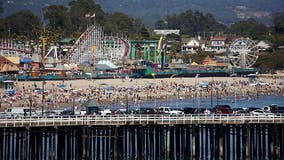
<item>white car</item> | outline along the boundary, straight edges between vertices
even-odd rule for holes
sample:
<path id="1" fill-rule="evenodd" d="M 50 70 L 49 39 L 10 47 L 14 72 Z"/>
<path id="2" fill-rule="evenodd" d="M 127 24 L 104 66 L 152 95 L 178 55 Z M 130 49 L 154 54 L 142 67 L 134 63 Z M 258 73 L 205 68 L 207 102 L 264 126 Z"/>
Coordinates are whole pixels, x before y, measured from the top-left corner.
<path id="1" fill-rule="evenodd" d="M 252 115 L 259 116 L 273 116 L 274 114 L 268 111 L 266 111 L 262 109 L 258 109 L 254 110 L 250 112 Z"/>
<path id="2" fill-rule="evenodd" d="M 184 112 L 179 110 L 175 110 L 169 107 L 159 107 L 159 111 L 160 113 L 169 114 L 184 114 Z"/>
<path id="3" fill-rule="evenodd" d="M 113 114 L 112 113 L 110 109 L 104 109 L 100 111 L 99 110 L 99 114 L 103 116 L 109 115 Z"/>

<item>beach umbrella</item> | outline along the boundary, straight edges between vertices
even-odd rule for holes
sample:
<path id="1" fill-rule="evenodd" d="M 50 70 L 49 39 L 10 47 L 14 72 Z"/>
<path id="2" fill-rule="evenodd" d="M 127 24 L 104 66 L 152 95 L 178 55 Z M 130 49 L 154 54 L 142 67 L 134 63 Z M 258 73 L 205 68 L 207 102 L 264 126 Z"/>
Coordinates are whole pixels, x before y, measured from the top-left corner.
<path id="1" fill-rule="evenodd" d="M 67 88 L 66 87 L 66 85 L 65 84 L 61 84 L 57 86 L 60 88 L 63 89 Z"/>
<path id="2" fill-rule="evenodd" d="M 113 90 L 115 88 L 113 86 L 109 86 L 104 89 L 108 90 Z"/>
<path id="3" fill-rule="evenodd" d="M 17 92 L 13 89 L 9 89 L 7 92 L 9 96 L 12 96 Z"/>

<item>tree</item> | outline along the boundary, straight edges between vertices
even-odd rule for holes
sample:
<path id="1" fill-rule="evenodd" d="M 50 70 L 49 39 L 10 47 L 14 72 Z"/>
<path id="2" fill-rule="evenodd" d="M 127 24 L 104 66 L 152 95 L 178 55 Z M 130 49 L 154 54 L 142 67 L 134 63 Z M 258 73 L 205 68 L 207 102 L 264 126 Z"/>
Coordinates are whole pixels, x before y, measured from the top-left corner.
<path id="1" fill-rule="evenodd" d="M 171 46 L 169 52 L 169 56 L 168 54 L 169 58 L 171 58 L 175 56 L 177 59 L 177 54 L 181 52 L 181 44 L 179 42 L 175 41 L 171 44 Z M 178 58 L 180 58 L 179 56 Z"/>
<path id="2" fill-rule="evenodd" d="M 277 70 L 281 70 L 284 69 L 284 62 L 283 64 L 284 58 L 283 53 L 271 53 L 267 54 L 261 54 L 257 60 L 257 62 L 253 66 L 259 68 L 262 73 L 273 73 Z"/>
<path id="3" fill-rule="evenodd" d="M 168 41 L 179 41 L 177 42 L 181 41 L 181 36 L 173 33 L 169 34 L 166 36 L 166 37 Z"/>
<path id="4" fill-rule="evenodd" d="M 150 35 L 150 34 L 147 28 L 143 25 L 140 29 L 139 33 L 142 38 L 145 39 L 149 39 Z"/>
<path id="5" fill-rule="evenodd" d="M 14 35 L 17 36 L 24 36 L 28 38 L 26 39 L 36 39 L 38 38 L 36 34 L 33 31 L 34 28 L 41 28 L 42 26 L 40 18 L 33 14 L 31 11 L 27 10 L 22 10 L 22 11 L 12 14 L 6 17 L 4 21 L 6 32 L 5 32 L 7 37 L 10 37 Z"/>
<path id="6" fill-rule="evenodd" d="M 64 35 L 69 35 L 70 33 L 70 29 L 71 23 L 70 18 L 68 14 L 68 8 L 65 7 L 60 5 L 52 5 L 50 6 L 45 7 L 41 10 L 43 10 L 43 15 L 45 20 L 48 20 L 48 24 L 47 24 L 52 31 L 62 30 Z"/>
<path id="7" fill-rule="evenodd" d="M 237 22 L 236 22 L 230 26 L 229 31 L 231 33 L 242 36 L 249 36 L 253 38 L 254 39 L 258 39 L 260 40 L 264 38 L 269 32 L 269 28 L 265 25 L 256 21 L 257 20 L 251 19 L 246 20 Z"/>
<path id="8" fill-rule="evenodd" d="M 163 20 L 158 20 L 155 24 L 155 29 L 166 29 L 167 27 L 167 22 L 166 22 Z"/>
<path id="9" fill-rule="evenodd" d="M 136 32 L 135 26 L 134 19 L 133 19 L 127 15 L 123 13 L 117 12 L 116 12 L 112 14 L 109 14 L 106 16 L 104 26 L 105 32 L 109 34 L 113 32 L 115 33 L 119 33 L 128 36 L 135 34 Z"/>
<path id="10" fill-rule="evenodd" d="M 80 31 L 84 31 L 89 23 L 90 25 L 92 21 L 91 20 L 96 17 L 96 20 L 97 19 L 102 18 L 103 14 L 103 12 L 98 5 L 95 4 L 93 0 L 74 0 L 69 3 L 70 8 L 70 12 L 71 22 L 73 27 L 73 31 L 79 30 Z M 95 17 L 91 17 L 94 15 Z"/>
<path id="11" fill-rule="evenodd" d="M 277 13 L 273 15 L 273 19 L 274 29 L 276 33 L 280 34 L 284 34 L 284 12 L 280 12 L 278 13 Z"/>
<path id="12" fill-rule="evenodd" d="M 3 11 L 3 3 L 4 2 L 0 1 L 0 17 L 2 15 Z"/>
<path id="13" fill-rule="evenodd" d="M 166 17 L 165 20 L 158 20 L 156 23 L 156 27 L 159 29 L 180 29 L 181 33 L 182 34 L 186 34 L 191 36 L 195 36 L 202 32 L 219 32 L 225 29 L 226 27 L 216 21 L 212 14 L 206 13 L 208 14 L 202 14 L 201 12 L 197 11 L 193 12 L 192 10 L 188 10 L 178 15 L 174 14 L 173 14 Z"/>

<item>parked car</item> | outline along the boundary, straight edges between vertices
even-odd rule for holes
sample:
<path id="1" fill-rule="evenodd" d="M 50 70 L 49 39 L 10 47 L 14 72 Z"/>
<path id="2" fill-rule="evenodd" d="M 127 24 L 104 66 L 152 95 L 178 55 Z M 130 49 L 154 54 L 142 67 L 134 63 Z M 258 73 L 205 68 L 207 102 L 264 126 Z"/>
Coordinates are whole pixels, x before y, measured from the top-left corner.
<path id="1" fill-rule="evenodd" d="M 141 108 L 140 111 L 141 114 L 158 114 L 159 112 L 154 108 Z"/>
<path id="2" fill-rule="evenodd" d="M 271 112 L 274 113 L 284 113 L 284 106 L 279 106 L 276 104 L 271 104 L 267 107 L 269 107 Z"/>
<path id="3" fill-rule="evenodd" d="M 110 109 L 103 109 L 99 111 L 99 114 L 103 116 L 111 115 L 112 113 Z"/>
<path id="4" fill-rule="evenodd" d="M 230 106 L 228 105 L 218 105 L 216 106 L 211 110 L 215 113 L 218 114 L 232 114 L 233 112 Z"/>
<path id="5" fill-rule="evenodd" d="M 35 110 L 33 109 L 29 110 L 31 109 L 28 107 L 13 107 L 9 108 L 5 110 L 5 114 L 9 117 L 17 117 L 26 116 L 30 114 L 30 110 L 33 116 L 35 114 Z"/>
<path id="6" fill-rule="evenodd" d="M 196 110 L 195 108 L 194 114 L 203 114 L 207 115 L 211 114 L 211 113 L 210 109 L 206 108 L 197 108 Z"/>
<path id="7" fill-rule="evenodd" d="M 194 114 L 194 112 L 196 108 L 190 107 L 184 107 L 183 111 L 185 115 L 186 114 Z"/>
<path id="8" fill-rule="evenodd" d="M 248 108 L 234 108 L 232 109 L 233 113 L 234 114 L 249 114 Z"/>
<path id="9" fill-rule="evenodd" d="M 237 74 L 235 73 L 233 73 L 229 76 L 232 77 L 237 77 Z"/>
<path id="10" fill-rule="evenodd" d="M 63 110 L 60 114 L 60 115 L 65 116 L 67 116 L 74 115 L 74 111 L 69 109 L 65 110 Z"/>
<path id="11" fill-rule="evenodd" d="M 273 116 L 274 114 L 268 111 L 266 111 L 262 109 L 258 109 L 254 110 L 250 112 L 252 115 L 259 116 Z"/>
<path id="12" fill-rule="evenodd" d="M 159 107 L 159 112 L 165 114 L 184 114 L 184 112 L 180 110 L 175 110 L 169 107 Z"/>

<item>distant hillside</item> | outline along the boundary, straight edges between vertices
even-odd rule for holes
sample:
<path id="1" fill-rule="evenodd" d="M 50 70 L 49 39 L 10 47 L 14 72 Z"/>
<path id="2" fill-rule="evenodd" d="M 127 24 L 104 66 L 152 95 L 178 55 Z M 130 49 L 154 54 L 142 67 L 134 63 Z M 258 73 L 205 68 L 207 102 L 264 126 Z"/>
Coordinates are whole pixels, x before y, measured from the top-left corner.
<path id="1" fill-rule="evenodd" d="M 153 25 L 157 19 L 160 19 L 165 16 L 174 13 L 180 13 L 185 11 L 189 9 L 212 13 L 218 21 L 228 24 L 243 18 L 254 18 L 263 22 L 269 24 L 270 20 L 269 20 L 271 13 L 277 12 L 282 10 L 284 10 L 284 0 L 114 0 L 97 0 L 101 5 L 107 12 L 120 11 L 124 12 L 131 15 L 142 19 L 147 23 Z"/>
<path id="2" fill-rule="evenodd" d="M 3 1 L 4 15 L 5 16 L 9 15 L 9 14 L 17 12 L 21 10 L 26 9 L 30 10 L 35 13 L 39 16 L 41 15 L 41 9 L 46 6 L 55 4 L 62 5 L 66 5 L 66 7 L 71 0 L 1 0 Z"/>
<path id="3" fill-rule="evenodd" d="M 254 18 L 258 20 L 267 24 L 270 24 L 270 15 L 275 12 L 284 11 L 284 0 L 95 0 L 96 3 L 100 4 L 105 12 L 117 12 L 115 11 L 123 12 L 135 18 L 139 18 L 143 20 L 146 24 L 153 26 L 157 20 L 161 19 L 165 16 L 170 14 L 183 12 L 189 9 L 198 10 L 202 12 L 211 13 L 215 16 L 217 20 L 225 24 L 230 24 L 238 20 L 246 18 Z M 4 0 L 4 15 L 12 13 L 25 8 L 30 9 L 35 13 L 40 14 L 40 9 L 46 5 L 57 4 L 67 5 L 72 0 Z"/>

